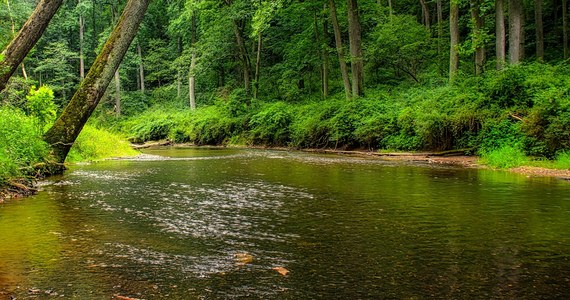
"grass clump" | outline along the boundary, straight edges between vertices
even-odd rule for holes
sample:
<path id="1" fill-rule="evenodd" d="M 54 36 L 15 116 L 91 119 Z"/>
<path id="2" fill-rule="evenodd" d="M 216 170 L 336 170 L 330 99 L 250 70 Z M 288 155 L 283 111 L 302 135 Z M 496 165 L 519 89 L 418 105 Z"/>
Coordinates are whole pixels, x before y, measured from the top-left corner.
<path id="1" fill-rule="evenodd" d="M 529 161 L 527 157 L 519 146 L 506 145 L 499 148 L 482 153 L 481 158 L 481 162 L 485 164 L 494 168 L 504 169 L 508 168 L 512 168 L 522 166 L 529 163 Z"/>
<path id="2" fill-rule="evenodd" d="M 136 156 L 138 152 L 132 148 L 128 142 L 118 135 L 89 125 L 86 125 L 78 137 L 69 154 L 66 160 L 68 162 L 92 161 L 112 157 Z"/>

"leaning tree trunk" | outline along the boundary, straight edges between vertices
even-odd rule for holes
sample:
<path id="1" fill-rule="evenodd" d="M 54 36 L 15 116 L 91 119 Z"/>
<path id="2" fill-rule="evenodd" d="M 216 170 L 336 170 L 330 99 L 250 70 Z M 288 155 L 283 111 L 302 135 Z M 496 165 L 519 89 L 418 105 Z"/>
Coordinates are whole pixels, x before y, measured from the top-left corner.
<path id="1" fill-rule="evenodd" d="M 351 60 L 352 82 L 352 91 L 354 98 L 363 95 L 364 81 L 364 64 L 363 64 L 361 28 L 359 17 L 357 0 L 347 0 L 348 8 L 348 20 Z"/>
<path id="2" fill-rule="evenodd" d="M 496 0 L 495 9 L 496 13 L 496 61 L 497 59 L 496 66 L 496 70 L 501 70 L 504 68 L 506 61 L 506 31 L 505 27 L 504 6 L 504 0 Z"/>
<path id="3" fill-rule="evenodd" d="M 453 83 L 455 79 L 459 69 L 459 41 L 460 37 L 459 26 L 459 9 L 458 5 L 457 0 L 451 0 L 450 5 L 450 58 L 449 79 L 450 83 Z"/>
<path id="4" fill-rule="evenodd" d="M 329 9 L 330 7 L 331 20 L 333 27 L 335 39 L 335 43 L 338 56 L 341 73 L 346 96 L 347 100 L 351 98 L 351 85 L 350 80 L 348 74 L 348 70 L 344 55 L 344 52 L 342 44 L 340 27 L 338 21 L 334 0 L 329 0 Z"/>
<path id="5" fill-rule="evenodd" d="M 63 163 L 68 153 L 82 129 L 101 99 L 113 77 L 137 32 L 150 0 L 129 0 L 122 15 L 100 53 L 90 69 L 85 79 L 61 115 L 50 129 L 44 134 L 44 139 L 51 147 L 54 156 L 58 163 Z"/>
<path id="6" fill-rule="evenodd" d="M 42 35 L 50 21 L 61 5 L 64 0 L 41 0 L 30 17 L 7 47 L 3 50 L 0 56 L 0 91 L 4 90 L 9 79 Z"/>

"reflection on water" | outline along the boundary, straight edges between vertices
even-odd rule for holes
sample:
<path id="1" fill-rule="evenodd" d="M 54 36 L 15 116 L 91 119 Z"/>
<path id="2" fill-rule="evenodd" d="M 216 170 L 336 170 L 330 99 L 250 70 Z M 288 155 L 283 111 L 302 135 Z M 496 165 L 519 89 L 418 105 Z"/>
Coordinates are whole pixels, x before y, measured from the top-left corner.
<path id="1" fill-rule="evenodd" d="M 0 299 L 64 298 L 69 299 L 107 299 L 116 296 L 150 299 L 214 299 L 253 298 L 276 299 L 354 299 L 493 298 L 562 299 L 570 297 L 570 184 L 552 179 L 531 178 L 500 172 L 441 167 L 421 166 L 367 159 L 285 152 L 226 149 L 171 149 L 151 150 L 140 160 L 112 161 L 74 167 L 66 175 L 44 183 L 42 192 L 36 196 L 0 205 Z M 291 271 L 286 275 L 280 274 L 277 270 Z"/>

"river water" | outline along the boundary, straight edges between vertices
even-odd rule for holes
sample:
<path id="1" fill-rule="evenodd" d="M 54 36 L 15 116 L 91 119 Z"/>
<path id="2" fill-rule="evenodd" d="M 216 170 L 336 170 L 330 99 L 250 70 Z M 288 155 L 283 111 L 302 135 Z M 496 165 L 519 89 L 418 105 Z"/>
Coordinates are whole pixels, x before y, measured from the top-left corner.
<path id="1" fill-rule="evenodd" d="M 530 178 L 505 172 L 389 162 L 372 159 L 292 152 L 230 149 L 169 149 L 146 150 L 149 156 L 136 160 L 110 161 L 72 167 L 65 175 L 42 183 L 42 191 L 36 196 L 0 204 L 0 299 L 109 299 L 117 296 L 144 299 L 487 299 L 570 299 L 570 183 L 553 178 Z"/>

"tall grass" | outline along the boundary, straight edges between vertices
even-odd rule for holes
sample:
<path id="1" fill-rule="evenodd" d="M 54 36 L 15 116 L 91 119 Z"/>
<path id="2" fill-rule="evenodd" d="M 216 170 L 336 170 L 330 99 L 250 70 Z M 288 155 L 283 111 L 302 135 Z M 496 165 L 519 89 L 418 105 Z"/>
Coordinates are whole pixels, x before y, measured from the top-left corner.
<path id="1" fill-rule="evenodd" d="M 125 139 L 118 135 L 86 124 L 70 151 L 70 152 L 65 162 L 74 162 L 99 160 L 112 157 L 119 157 L 134 156 L 138 154 Z"/>
<path id="2" fill-rule="evenodd" d="M 28 166 L 44 161 L 49 153 L 48 145 L 42 141 L 39 122 L 36 118 L 27 116 L 20 110 L 3 106 L 0 110 L 0 184 L 5 183 L 9 178 L 22 175 L 22 168 Z"/>

